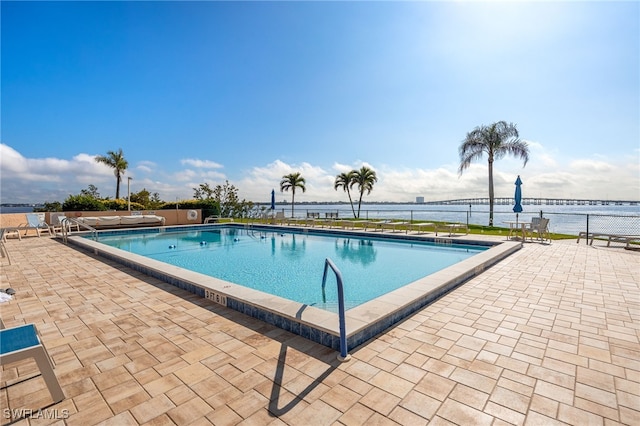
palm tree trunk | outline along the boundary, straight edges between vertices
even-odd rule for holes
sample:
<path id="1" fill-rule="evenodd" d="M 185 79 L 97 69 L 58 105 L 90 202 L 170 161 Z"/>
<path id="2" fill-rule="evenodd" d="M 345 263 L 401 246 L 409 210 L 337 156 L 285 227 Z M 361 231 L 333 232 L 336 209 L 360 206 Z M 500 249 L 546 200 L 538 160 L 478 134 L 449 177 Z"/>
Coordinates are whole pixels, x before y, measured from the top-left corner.
<path id="1" fill-rule="evenodd" d="M 292 201 L 291 216 L 292 220 L 294 217 L 294 209 L 295 191 L 295 186 L 292 186 Z"/>
<path id="2" fill-rule="evenodd" d="M 346 188 L 350 202 L 350 203 L 354 217 L 355 218 L 356 218 L 356 214 L 352 199 L 350 192 L 348 187 L 346 187 Z"/>
<path id="3" fill-rule="evenodd" d="M 365 191 L 361 191 L 360 194 L 358 206 L 358 211 L 357 218 L 360 218 L 361 205 L 361 201 L 363 196 L 363 192 Z"/>
<path id="4" fill-rule="evenodd" d="M 121 179 L 119 175 L 116 175 L 117 182 L 116 187 L 116 199 L 119 199 L 119 191 Z"/>
<path id="5" fill-rule="evenodd" d="M 493 226 L 494 220 L 494 193 L 493 170 L 493 161 L 491 158 L 488 162 L 489 184 L 489 210 L 490 208 L 489 217 L 489 226 Z"/>

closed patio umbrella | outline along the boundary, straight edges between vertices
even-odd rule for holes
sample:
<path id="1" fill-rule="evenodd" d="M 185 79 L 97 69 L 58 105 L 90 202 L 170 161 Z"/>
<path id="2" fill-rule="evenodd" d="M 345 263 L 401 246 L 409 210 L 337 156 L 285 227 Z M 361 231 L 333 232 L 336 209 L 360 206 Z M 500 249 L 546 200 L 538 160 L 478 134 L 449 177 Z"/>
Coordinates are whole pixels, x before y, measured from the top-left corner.
<path id="1" fill-rule="evenodd" d="M 272 189 L 271 196 L 271 210 L 275 210 L 275 190 Z"/>
<path id="2" fill-rule="evenodd" d="M 519 175 L 518 175 L 517 179 L 515 182 L 515 193 L 514 197 L 515 203 L 513 210 L 516 214 L 516 224 L 518 221 L 518 213 L 522 212 L 523 210 L 521 203 L 522 199 L 522 195 L 521 188 L 522 182 Z"/>

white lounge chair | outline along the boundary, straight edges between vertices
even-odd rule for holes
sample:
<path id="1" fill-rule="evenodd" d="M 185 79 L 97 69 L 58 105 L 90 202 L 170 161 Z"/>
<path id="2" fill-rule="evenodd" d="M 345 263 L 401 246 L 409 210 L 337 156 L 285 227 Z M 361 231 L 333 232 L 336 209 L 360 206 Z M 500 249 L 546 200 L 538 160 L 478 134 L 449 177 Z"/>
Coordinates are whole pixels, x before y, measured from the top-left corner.
<path id="1" fill-rule="evenodd" d="M 391 223 L 391 221 L 389 220 L 368 221 L 367 221 L 366 220 L 361 222 L 364 226 L 364 229 L 366 232 L 367 228 L 373 228 L 374 231 L 378 230 L 379 228 L 382 232 L 384 230 L 384 226 Z"/>
<path id="2" fill-rule="evenodd" d="M 6 237 L 6 229 L 4 228 L 0 228 L 0 257 L 6 257 L 11 265 L 12 261 L 11 263 L 11 257 L 10 257 L 5 245 Z M 18 237 L 20 237 L 19 232 L 17 233 Z"/>
<path id="3" fill-rule="evenodd" d="M 2 233 L 1 238 L 2 242 L 6 242 L 7 241 L 7 237 L 11 235 L 12 236 L 16 237 L 20 240 L 21 240 L 20 229 L 19 227 L 4 227 L 6 228 L 2 228 Z"/>
<path id="4" fill-rule="evenodd" d="M 203 223 L 205 224 L 212 223 L 216 223 L 220 222 L 220 215 L 211 215 L 207 217 L 206 217 Z"/>
<path id="5" fill-rule="evenodd" d="M 279 211 L 275 213 L 275 215 L 273 221 L 274 224 L 283 224 L 286 220 L 285 214 L 283 211 Z"/>
<path id="6" fill-rule="evenodd" d="M 437 230 L 436 225 L 435 223 L 427 222 L 417 222 L 419 223 L 415 223 L 408 225 L 407 229 L 407 233 L 411 228 L 419 234 L 421 233 L 425 233 L 428 231 L 423 231 L 424 228 L 433 228 L 435 233 Z"/>
<path id="7" fill-rule="evenodd" d="M 408 227 L 410 224 L 410 222 L 404 221 L 392 221 L 383 225 L 383 231 L 385 227 L 386 227 L 391 230 L 391 232 L 401 231 L 403 230 L 399 228 L 405 225 L 405 233 L 408 233 Z"/>
<path id="8" fill-rule="evenodd" d="M 67 220 L 66 214 L 52 213 L 50 218 L 53 225 L 51 227 L 54 233 L 62 230 L 63 226 L 67 227 L 66 231 L 70 233 L 74 227 L 78 231 L 80 231 L 80 227 L 78 223 Z"/>
<path id="9" fill-rule="evenodd" d="M 443 224 L 440 224 L 436 229 L 436 237 L 438 234 L 438 230 L 439 228 L 443 228 L 448 231 L 448 236 L 451 237 L 453 233 L 457 232 L 459 230 L 464 230 L 466 236 L 469 232 L 469 229 L 467 225 L 463 223 L 447 223 Z"/>
<path id="10" fill-rule="evenodd" d="M 25 231 L 24 235 L 27 235 L 28 231 L 32 229 L 36 231 L 38 237 L 40 237 L 42 231 L 46 232 L 50 235 L 53 235 L 51 228 L 44 220 L 44 216 L 36 213 L 26 213 L 27 224 L 23 224 L 17 227 Z"/>

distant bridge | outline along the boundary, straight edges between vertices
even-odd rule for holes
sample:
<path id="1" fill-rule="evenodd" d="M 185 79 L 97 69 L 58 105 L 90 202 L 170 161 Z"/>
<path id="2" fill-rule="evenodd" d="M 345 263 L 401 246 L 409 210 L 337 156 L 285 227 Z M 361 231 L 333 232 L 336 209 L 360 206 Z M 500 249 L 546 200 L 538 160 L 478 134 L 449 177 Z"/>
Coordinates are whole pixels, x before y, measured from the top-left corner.
<path id="1" fill-rule="evenodd" d="M 612 200 L 590 199 L 573 199 L 557 198 L 535 197 L 523 197 L 522 201 L 522 205 L 607 205 L 639 205 L 640 201 L 636 200 Z M 480 197 L 478 198 L 471 198 L 436 201 L 427 201 L 418 204 L 444 205 L 489 205 L 489 197 Z M 514 197 L 494 197 L 494 205 L 514 205 Z"/>

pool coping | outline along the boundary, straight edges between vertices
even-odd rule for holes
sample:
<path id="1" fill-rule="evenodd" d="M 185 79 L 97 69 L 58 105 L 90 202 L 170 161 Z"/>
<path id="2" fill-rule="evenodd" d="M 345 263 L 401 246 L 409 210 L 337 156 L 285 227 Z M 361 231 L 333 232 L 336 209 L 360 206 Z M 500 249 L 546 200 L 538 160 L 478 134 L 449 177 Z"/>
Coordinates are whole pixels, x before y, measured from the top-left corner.
<path id="1" fill-rule="evenodd" d="M 78 235 L 66 238 L 70 243 L 98 255 L 205 298 L 336 350 L 340 349 L 340 331 L 338 314 L 232 283 L 102 244 Z M 252 229 L 277 230 L 332 235 L 336 234 L 413 241 L 433 242 L 446 245 L 455 243 L 486 246 L 490 248 L 469 258 L 346 311 L 346 325 L 347 345 L 350 350 L 359 346 L 412 314 L 521 248 L 523 242 L 509 241 L 480 241 L 457 237 L 431 237 L 427 235 L 415 235 L 389 234 L 356 230 L 309 228 L 275 225 L 253 225 Z M 155 228 L 99 231 L 98 234 L 133 234 L 158 229 L 161 233 L 170 230 L 201 230 L 224 226 L 247 228 L 241 224 L 225 223 L 221 224 L 190 225 Z"/>

